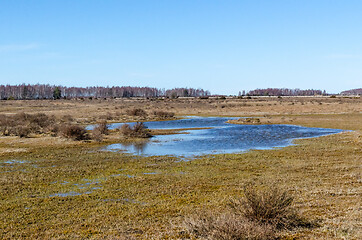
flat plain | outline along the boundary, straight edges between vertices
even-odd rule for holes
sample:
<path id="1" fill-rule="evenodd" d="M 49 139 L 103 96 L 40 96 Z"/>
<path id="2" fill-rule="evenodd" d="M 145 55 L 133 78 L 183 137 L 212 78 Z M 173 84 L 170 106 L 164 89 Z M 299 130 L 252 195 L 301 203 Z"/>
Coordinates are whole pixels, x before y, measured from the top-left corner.
<path id="1" fill-rule="evenodd" d="M 104 137 L 103 141 L 75 141 L 43 134 L 31 134 L 26 139 L 13 136 L 0 136 L 0 239 L 182 239 L 193 238 L 183 230 L 183 222 L 187 216 L 226 212 L 229 199 L 243 197 L 243 186 L 247 183 L 273 182 L 293 193 L 295 207 L 308 219 L 318 222 L 318 226 L 280 232 L 280 239 L 361 239 L 361 206 L 362 184 L 361 166 L 362 152 L 362 99 L 357 97 L 281 97 L 224 98 L 132 99 L 25 100 L 0 102 L 0 113 L 8 116 L 20 113 L 43 113 L 55 119 L 69 121 L 83 126 L 105 120 L 109 122 L 150 121 L 159 119 L 152 112 L 159 111 L 173 112 L 179 117 L 188 115 L 211 116 L 258 117 L 262 124 L 290 124 L 311 127 L 336 128 L 351 131 L 310 139 L 296 140 L 294 145 L 274 150 L 255 150 L 240 154 L 223 154 L 202 156 L 191 161 L 179 161 L 178 157 L 166 156 L 140 157 L 118 152 L 101 151 L 102 147 L 112 143 L 139 140 L 123 139 L 116 130 Z M 143 109 L 147 115 L 133 117 L 127 113 L 133 109 Z M 153 134 L 167 134 L 167 131 L 154 131 Z"/>

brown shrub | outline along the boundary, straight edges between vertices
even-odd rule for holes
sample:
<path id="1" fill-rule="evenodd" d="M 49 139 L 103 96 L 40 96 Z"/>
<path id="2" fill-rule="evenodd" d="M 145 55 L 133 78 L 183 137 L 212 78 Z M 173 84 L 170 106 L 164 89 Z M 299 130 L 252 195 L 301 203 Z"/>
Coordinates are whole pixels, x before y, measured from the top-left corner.
<path id="1" fill-rule="evenodd" d="M 103 135 L 100 129 L 96 128 L 92 131 L 92 136 L 91 134 L 92 139 L 98 142 L 104 141 L 103 140 Z"/>
<path id="2" fill-rule="evenodd" d="M 123 124 L 120 129 L 121 134 L 127 137 L 146 138 L 152 137 L 152 136 L 146 127 L 142 122 L 136 122 L 132 127 L 128 124 Z"/>
<path id="3" fill-rule="evenodd" d="M 106 120 L 112 120 L 113 119 L 113 115 L 109 112 L 108 111 L 105 115 L 101 115 L 100 118 Z"/>
<path id="4" fill-rule="evenodd" d="M 49 125 L 48 130 L 51 134 L 51 136 L 55 137 L 56 135 L 57 137 L 60 131 L 61 127 L 59 124 L 54 124 L 50 126 Z"/>
<path id="5" fill-rule="evenodd" d="M 153 115 L 158 118 L 163 119 L 173 118 L 175 114 L 171 112 L 161 111 L 155 111 L 154 110 Z"/>
<path id="6" fill-rule="evenodd" d="M 15 135 L 20 137 L 21 138 L 28 137 L 31 132 L 32 131 L 28 128 L 30 127 L 22 126 L 17 126 L 15 129 Z"/>
<path id="7" fill-rule="evenodd" d="M 64 122 L 73 122 L 74 120 L 74 119 L 71 115 L 67 114 L 65 115 L 60 119 Z"/>
<path id="8" fill-rule="evenodd" d="M 126 111 L 127 114 L 131 116 L 138 116 L 143 117 L 147 116 L 147 114 L 143 109 L 137 108 L 135 109 L 130 109 Z"/>
<path id="9" fill-rule="evenodd" d="M 211 214 L 202 214 L 196 217 L 187 218 L 184 222 L 185 230 L 193 237 L 199 237 L 207 239 L 258 239 L 262 240 L 273 239 L 278 239 L 279 231 L 288 229 L 291 230 L 296 227 L 311 227 L 315 225 L 299 216 L 296 211 L 292 206 L 293 198 L 288 191 L 284 190 L 273 185 L 266 185 L 263 190 L 259 190 L 254 186 L 249 184 L 244 187 L 245 199 L 232 199 L 229 205 L 230 209 L 227 213 L 217 215 L 213 213 Z"/>
<path id="10" fill-rule="evenodd" d="M 292 206 L 293 198 L 289 192 L 272 184 L 267 184 L 263 190 L 259 190 L 253 184 L 247 184 L 244 188 L 245 199 L 237 199 L 231 200 L 230 207 L 233 209 L 235 213 L 240 214 L 251 221 L 255 221 L 264 224 L 268 224 L 278 229 L 291 229 L 300 226 L 306 227 L 311 225 L 307 221 L 298 215 L 296 209 Z"/>
<path id="11" fill-rule="evenodd" d="M 89 136 L 87 132 L 84 127 L 75 125 L 62 125 L 60 129 L 60 131 L 63 137 L 64 137 L 79 141 L 82 140 L 88 140 L 89 138 Z"/>
<path id="12" fill-rule="evenodd" d="M 4 136 L 13 135 L 20 136 L 24 137 L 31 133 L 45 133 L 50 125 L 54 123 L 54 118 L 51 118 L 46 115 L 41 113 L 35 114 L 18 113 L 14 115 L 2 115 L 0 118 L 0 131 Z"/>
<path id="13" fill-rule="evenodd" d="M 109 132 L 107 121 L 101 121 L 94 129 L 93 131 L 95 131 L 95 130 L 99 132 L 101 134 L 105 134 L 106 136 Z"/>

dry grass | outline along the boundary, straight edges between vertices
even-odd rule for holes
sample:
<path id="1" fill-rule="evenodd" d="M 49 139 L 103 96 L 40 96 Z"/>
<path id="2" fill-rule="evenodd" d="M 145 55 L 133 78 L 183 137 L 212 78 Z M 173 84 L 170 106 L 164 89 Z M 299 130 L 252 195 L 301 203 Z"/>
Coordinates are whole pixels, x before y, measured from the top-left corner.
<path id="1" fill-rule="evenodd" d="M 270 240 L 277 239 L 277 235 L 274 229 L 270 225 L 262 224 L 252 221 L 238 215 L 227 213 L 229 214 L 223 214 L 216 216 L 206 216 L 202 217 L 196 216 L 187 218 L 184 223 L 184 227 L 188 233 L 188 237 L 202 238 L 206 239 L 219 240 Z"/>
<path id="2" fill-rule="evenodd" d="M 320 115 L 341 114 L 359 114 L 362 110 L 362 98 L 351 98 L 307 97 L 284 97 L 280 99 L 271 97 L 254 97 L 250 99 L 181 99 L 183 98 L 175 99 L 107 99 L 91 100 L 85 99 L 84 101 L 74 100 L 56 100 L 58 101 L 47 100 L 1 101 L 0 114 L 31 113 L 36 112 L 54 116 L 60 120 L 65 116 L 71 116 L 76 123 L 95 123 L 102 119 L 111 117 L 111 121 L 116 122 L 143 121 L 158 119 L 152 114 L 148 114 L 147 117 L 130 115 L 127 112 L 134 109 L 142 109 L 143 111 L 151 113 L 155 111 L 175 112 L 177 116 L 187 115 L 238 116 L 255 116 L 259 117 L 268 116 L 274 117 L 276 116 L 293 117 L 293 115 L 304 116 L 319 114 Z"/>

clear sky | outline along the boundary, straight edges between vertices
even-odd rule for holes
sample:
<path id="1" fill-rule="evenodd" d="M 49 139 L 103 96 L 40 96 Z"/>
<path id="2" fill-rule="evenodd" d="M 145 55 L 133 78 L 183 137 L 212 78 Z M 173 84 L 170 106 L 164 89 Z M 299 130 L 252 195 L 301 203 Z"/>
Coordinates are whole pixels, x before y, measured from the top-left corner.
<path id="1" fill-rule="evenodd" d="M 69 86 L 145 86 L 161 88 L 186 87 L 202 88 L 218 94 L 237 94 L 239 90 L 273 87 L 324 89 L 331 93 L 337 93 L 343 90 L 362 87 L 362 0 L 279 0 L 234 0 L 182 0 L 178 1 L 168 0 L 163 1 L 151 0 L 146 1 L 134 0 L 63 0 L 59 1 L 13 0 L 0 0 L 0 84 L 42 83 Z"/>

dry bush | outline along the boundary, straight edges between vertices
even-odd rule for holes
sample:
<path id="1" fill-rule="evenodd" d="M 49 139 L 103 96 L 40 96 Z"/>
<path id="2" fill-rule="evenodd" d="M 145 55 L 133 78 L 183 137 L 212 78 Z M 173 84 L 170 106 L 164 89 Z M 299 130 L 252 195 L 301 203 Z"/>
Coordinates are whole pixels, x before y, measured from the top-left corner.
<path id="1" fill-rule="evenodd" d="M 229 205 L 234 211 L 234 212 L 243 216 L 251 221 L 255 221 L 264 224 L 268 224 L 278 229 L 290 229 L 301 226 L 306 227 L 310 225 L 307 221 L 297 214 L 296 209 L 292 206 L 293 200 L 293 196 L 291 196 L 290 192 L 278 187 L 273 184 L 266 185 L 263 190 L 258 190 L 256 186 L 248 183 L 244 188 L 245 199 L 233 199 Z"/>
<path id="2" fill-rule="evenodd" d="M 63 137 L 64 137 L 79 141 L 82 140 L 88 140 L 89 138 L 89 136 L 85 128 L 81 126 L 73 125 L 62 125 L 60 129 L 60 131 Z"/>
<path id="3" fill-rule="evenodd" d="M 113 115 L 109 112 L 108 111 L 105 115 L 101 115 L 100 118 L 106 120 L 113 120 Z"/>
<path id="4" fill-rule="evenodd" d="M 46 129 L 55 122 L 54 118 L 50 118 L 50 117 L 42 113 L 34 114 L 19 113 L 14 115 L 2 115 L 0 118 L 0 131 L 4 136 L 14 135 L 22 137 L 26 137 L 31 133 L 44 133 L 48 130 Z"/>
<path id="5" fill-rule="evenodd" d="M 93 131 L 97 131 L 101 134 L 103 134 L 108 135 L 109 131 L 107 121 L 101 121 L 93 130 Z"/>
<path id="6" fill-rule="evenodd" d="M 224 214 L 217 216 L 199 217 L 199 216 L 186 219 L 184 223 L 184 226 L 187 232 L 192 236 L 199 238 L 223 240 L 247 240 L 251 239 L 256 240 L 271 240 L 277 238 L 276 233 L 272 227 L 266 224 L 259 224 L 255 222 L 249 220 L 239 215 L 231 214 Z"/>
<path id="7" fill-rule="evenodd" d="M 67 114 L 65 115 L 60 119 L 64 122 L 73 122 L 74 120 L 74 119 L 71 115 Z"/>
<path id="8" fill-rule="evenodd" d="M 152 137 L 152 136 L 149 131 L 146 127 L 142 122 L 136 122 L 132 127 L 128 124 L 123 124 L 120 129 L 121 134 L 127 137 L 146 138 Z"/>
<path id="9" fill-rule="evenodd" d="M 48 127 L 48 131 L 50 132 L 51 136 L 54 136 L 52 137 L 58 136 L 59 132 L 60 134 L 61 125 L 57 124 L 52 124 L 52 125 Z"/>
<path id="10" fill-rule="evenodd" d="M 139 108 L 134 108 L 136 109 L 130 109 L 126 111 L 127 114 L 131 116 L 138 116 L 143 117 L 147 116 L 147 114 L 144 110 Z"/>
<path id="11" fill-rule="evenodd" d="M 273 239 L 278 239 L 279 231 L 286 230 L 291 230 L 297 227 L 312 227 L 313 225 L 298 215 L 296 210 L 292 206 L 293 198 L 288 191 L 282 189 L 274 186 L 266 186 L 263 190 L 259 190 L 254 186 L 249 184 L 244 187 L 245 199 L 232 199 L 229 204 L 230 210 L 226 213 L 218 215 L 202 214 L 196 217 L 187 218 L 184 222 L 184 226 L 186 230 L 191 236 L 200 237 L 208 239 L 258 239 L 262 240 Z"/>
<path id="12" fill-rule="evenodd" d="M 103 140 L 103 135 L 100 129 L 96 128 L 92 131 L 92 136 L 91 134 L 92 139 L 98 142 L 104 141 Z"/>
<path id="13" fill-rule="evenodd" d="M 31 132 L 30 128 L 25 126 L 18 126 L 16 127 L 15 128 L 15 135 L 20 137 L 21 138 L 28 137 Z"/>
<path id="14" fill-rule="evenodd" d="M 173 118 L 175 114 L 171 112 L 161 111 L 155 111 L 154 110 L 153 115 L 158 118 L 163 119 Z"/>

